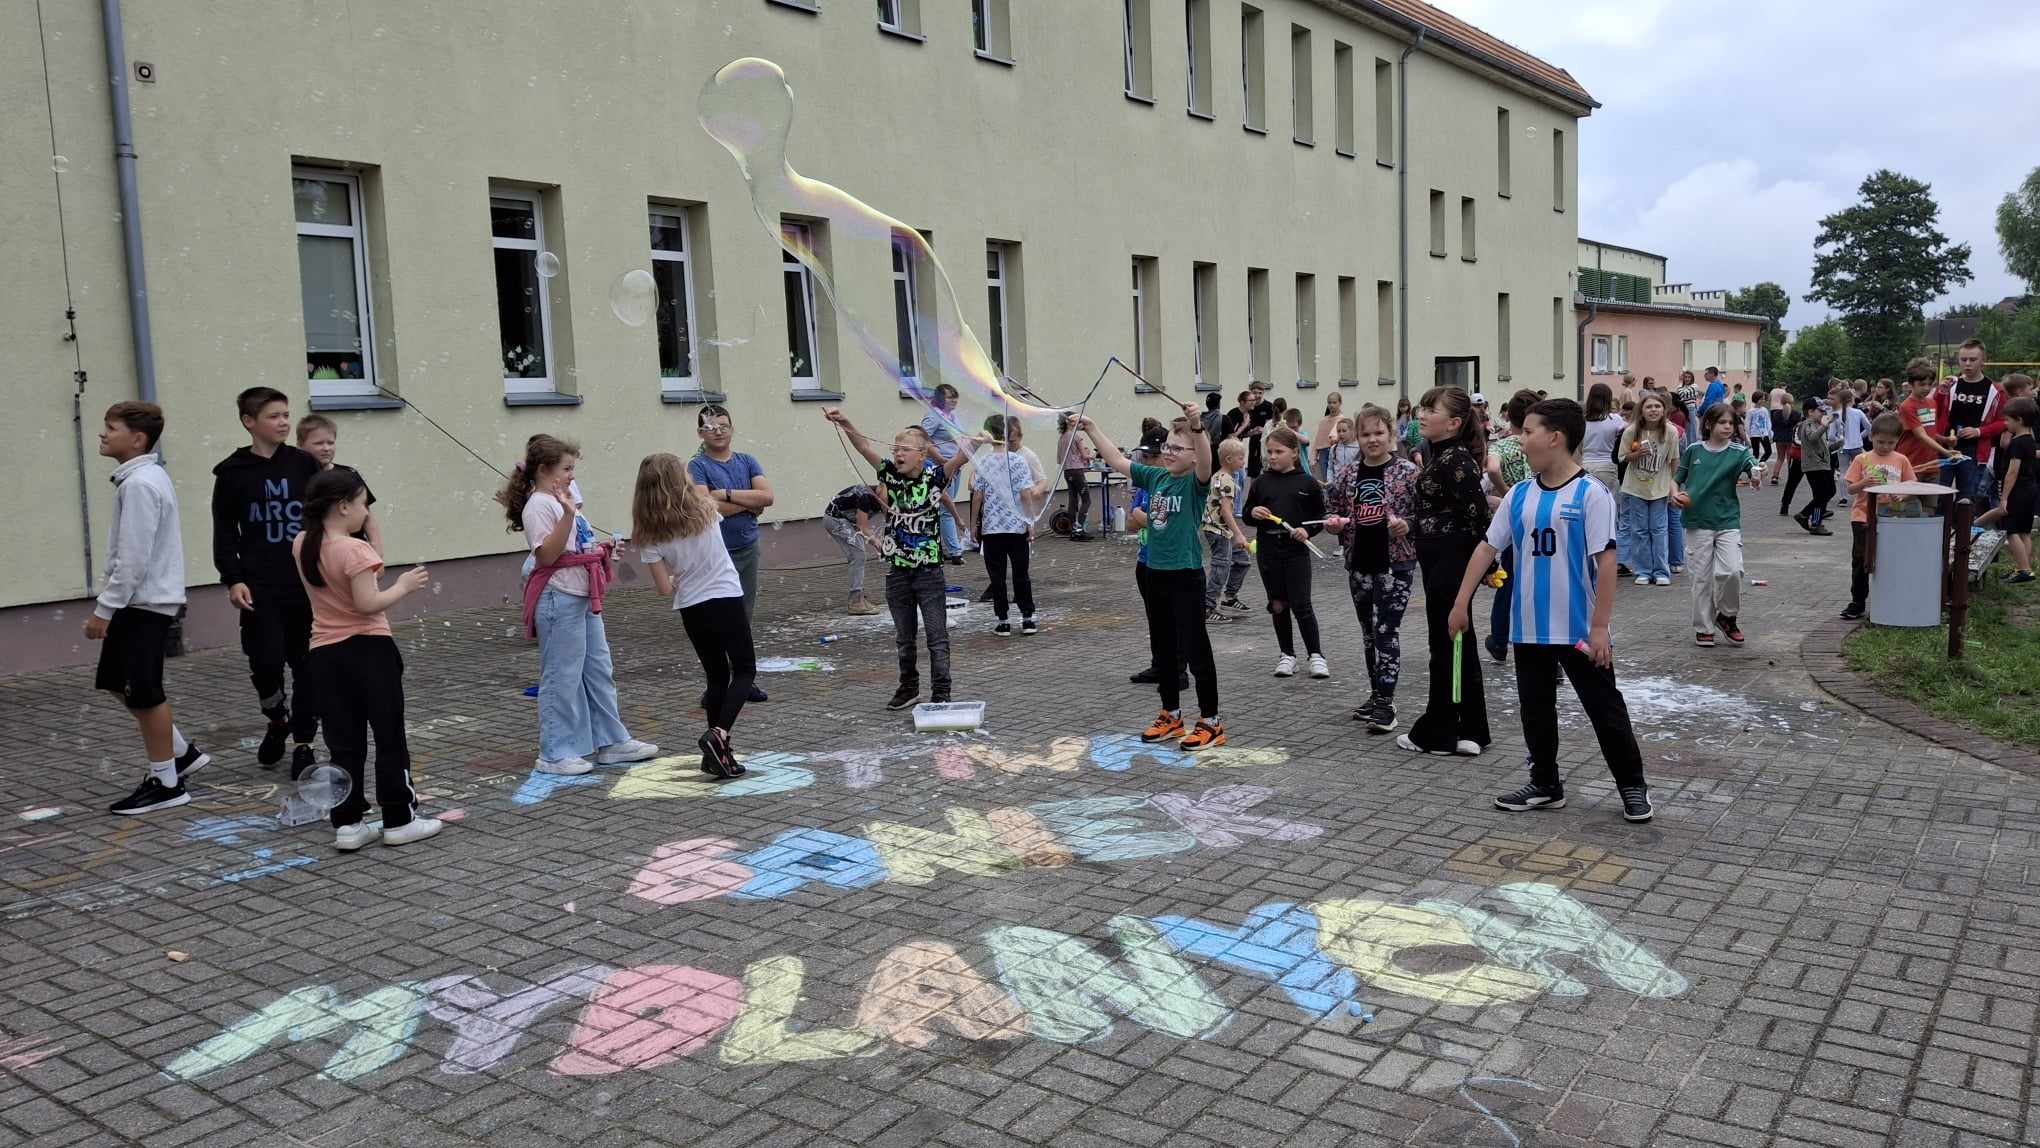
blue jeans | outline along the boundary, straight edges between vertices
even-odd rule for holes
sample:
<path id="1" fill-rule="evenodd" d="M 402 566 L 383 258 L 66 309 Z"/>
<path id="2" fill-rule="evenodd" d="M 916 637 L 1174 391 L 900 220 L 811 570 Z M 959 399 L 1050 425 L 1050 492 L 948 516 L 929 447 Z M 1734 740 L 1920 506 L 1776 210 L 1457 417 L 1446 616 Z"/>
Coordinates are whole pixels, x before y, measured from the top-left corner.
<path id="1" fill-rule="evenodd" d="M 537 603 L 535 619 L 542 664 L 539 698 L 540 758 L 551 761 L 590 756 L 599 748 L 631 740 L 619 713 L 611 657 L 602 616 L 591 611 L 589 598 L 547 588 Z"/>
<path id="2" fill-rule="evenodd" d="M 945 505 L 938 510 L 941 552 L 945 558 L 959 554 L 961 550 L 956 521 Z M 947 492 L 953 500 L 960 486 L 961 471 L 950 477 Z"/>
<path id="3" fill-rule="evenodd" d="M 1670 515 L 1673 511 L 1669 498 L 1651 500 L 1623 495 L 1618 548 L 1629 555 L 1628 564 L 1636 575 L 1670 576 Z"/>
<path id="4" fill-rule="evenodd" d="M 1616 495 L 1617 507 L 1617 545 L 1618 565 L 1634 570 L 1636 565 L 1635 538 L 1631 529 L 1632 505 L 1636 500 L 1635 496 L 1618 491 Z"/>
<path id="5" fill-rule="evenodd" d="M 1668 500 L 1667 553 L 1670 566 L 1683 566 L 1685 562 L 1685 541 L 1682 508 L 1670 505 Z"/>

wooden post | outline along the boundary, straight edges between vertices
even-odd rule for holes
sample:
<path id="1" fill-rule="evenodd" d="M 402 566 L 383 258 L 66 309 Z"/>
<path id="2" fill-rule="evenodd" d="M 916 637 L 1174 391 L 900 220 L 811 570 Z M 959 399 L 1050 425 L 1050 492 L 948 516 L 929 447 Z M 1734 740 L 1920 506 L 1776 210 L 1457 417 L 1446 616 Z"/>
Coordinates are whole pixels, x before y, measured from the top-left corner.
<path id="1" fill-rule="evenodd" d="M 1975 508 L 1970 499 L 1962 498 L 1956 502 L 1949 528 L 1954 533 L 1954 544 L 1948 572 L 1950 584 L 1948 658 L 1959 661 L 1963 656 L 1964 631 L 1969 601 L 1969 564 Z"/>

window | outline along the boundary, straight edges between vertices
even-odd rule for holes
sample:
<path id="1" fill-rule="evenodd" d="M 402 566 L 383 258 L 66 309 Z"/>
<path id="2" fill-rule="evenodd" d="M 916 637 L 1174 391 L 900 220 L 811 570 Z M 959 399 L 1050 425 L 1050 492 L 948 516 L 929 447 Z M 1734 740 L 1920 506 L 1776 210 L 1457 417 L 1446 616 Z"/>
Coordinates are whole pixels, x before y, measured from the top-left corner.
<path id="1" fill-rule="evenodd" d="M 1243 4 L 1241 22 L 1241 71 L 1243 86 L 1243 126 L 1256 132 L 1265 131 L 1265 50 L 1263 36 L 1263 13 L 1259 8 Z"/>
<path id="2" fill-rule="evenodd" d="M 1497 194 L 1504 198 L 1510 197 L 1510 167 L 1512 140 L 1510 121 L 1510 111 L 1506 108 L 1497 108 Z"/>
<path id="3" fill-rule="evenodd" d="M 987 352 L 1000 375 L 1007 374 L 1008 353 L 1008 291 L 1005 247 L 1000 244 L 988 244 L 986 249 L 988 324 Z"/>
<path id="4" fill-rule="evenodd" d="M 1151 76 L 1151 49 L 1149 15 L 1149 0 L 1122 0 L 1123 26 L 1123 63 L 1125 92 L 1129 97 L 1149 102 L 1153 100 Z"/>
<path id="5" fill-rule="evenodd" d="M 1613 370 L 1619 373 L 1629 370 L 1628 353 L 1628 335 L 1616 335 L 1614 341 L 1614 349 Z"/>
<path id="6" fill-rule="evenodd" d="M 818 391 L 822 389 L 819 361 L 819 345 L 813 276 L 807 266 L 790 251 L 782 251 L 782 266 L 787 325 L 790 376 L 794 391 Z M 815 224 L 782 222 L 782 238 L 787 245 L 798 250 L 814 252 Z"/>
<path id="7" fill-rule="evenodd" d="M 538 256 L 545 248 L 540 196 L 535 192 L 499 187 L 491 192 L 491 220 L 501 352 L 506 393 L 538 393 L 555 389 L 551 369 L 551 319 L 548 278 L 538 275 Z"/>
<path id="8" fill-rule="evenodd" d="M 1470 197 L 1462 197 L 1460 201 L 1460 222 L 1462 246 L 1461 257 L 1464 262 L 1476 262 L 1476 201 Z"/>
<path id="9" fill-rule="evenodd" d="M 1186 100 L 1188 112 L 1208 119 L 1212 114 L 1210 0 L 1185 0 L 1186 34 Z"/>
<path id="10" fill-rule="evenodd" d="M 375 394 L 376 382 L 365 235 L 359 179 L 351 175 L 315 169 L 298 169 L 293 172 L 293 191 L 308 378 L 314 398 Z"/>
<path id="11" fill-rule="evenodd" d="M 1132 298 L 1133 364 L 1136 375 L 1159 382 L 1160 357 L 1150 355 L 1150 348 L 1157 346 L 1157 303 L 1153 286 L 1157 263 L 1154 258 L 1135 256 L 1132 261 Z"/>
<path id="12" fill-rule="evenodd" d="M 1297 378 L 1300 384 L 1307 382 L 1314 384 L 1318 377 L 1316 320 L 1315 275 L 1298 273 L 1295 277 L 1294 294 L 1296 331 L 1295 344 L 1297 367 Z"/>
<path id="13" fill-rule="evenodd" d="M 902 24 L 901 9 L 902 0 L 877 0 L 877 18 L 879 26 L 892 30 L 905 30 Z"/>
<path id="14" fill-rule="evenodd" d="M 1249 268 L 1247 277 L 1248 295 L 1247 326 L 1249 370 L 1250 381 L 1268 381 L 1272 374 L 1270 364 L 1271 351 L 1266 336 L 1269 329 L 1270 313 L 1269 277 L 1266 269 Z"/>
<path id="15" fill-rule="evenodd" d="M 1221 391 L 1219 357 L 1219 341 L 1215 321 L 1217 314 L 1217 268 L 1214 263 L 1194 263 L 1192 289 L 1195 390 Z"/>
<path id="16" fill-rule="evenodd" d="M 1314 121 L 1311 31 L 1300 25 L 1292 25 L 1291 40 L 1291 75 L 1293 126 L 1293 138 L 1297 143 L 1314 144 Z"/>
<path id="17" fill-rule="evenodd" d="M 1694 359 L 1693 340 L 1682 340 L 1682 369 L 1691 371 L 1694 367 Z"/>
<path id="18" fill-rule="evenodd" d="M 1610 370 L 1611 342 L 1609 336 L 1593 336 L 1590 341 L 1591 361 L 1590 369 L 1593 374 L 1607 374 Z"/>
<path id="19" fill-rule="evenodd" d="M 1566 158 L 1563 130 L 1553 129 L 1552 134 L 1553 182 L 1553 210 L 1562 213 L 1566 206 Z"/>
<path id="20" fill-rule="evenodd" d="M 1726 340 L 1717 341 L 1715 360 L 1713 365 L 1720 367 L 1726 367 L 1727 363 L 1727 350 L 1728 344 Z"/>
<path id="21" fill-rule="evenodd" d="M 1554 297 L 1552 303 L 1552 321 L 1551 338 L 1552 360 L 1552 378 L 1562 380 L 1565 376 L 1565 342 L 1566 338 L 1565 321 L 1565 301 L 1559 297 Z"/>
<path id="22" fill-rule="evenodd" d="M 898 352 L 898 373 L 902 385 L 918 377 L 918 338 L 917 307 L 918 297 L 913 242 L 906 236 L 895 234 L 891 240 L 892 278 Z"/>
<path id="23" fill-rule="evenodd" d="M 1010 0 L 972 0 L 973 44 L 975 52 L 980 57 L 1010 64 L 1012 56 Z M 921 0 L 901 0 L 902 4 L 909 3 L 917 5 Z"/>
<path id="24" fill-rule="evenodd" d="M 1335 130 L 1335 148 L 1338 154 L 1349 158 L 1355 155 L 1355 139 L 1353 51 L 1350 45 L 1335 40 L 1334 47 Z"/>
<path id="25" fill-rule="evenodd" d="M 1446 253 L 1445 195 L 1441 190 L 1433 189 L 1429 193 L 1429 231 L 1430 235 L 1429 252 L 1433 257 L 1444 258 Z"/>
<path id="26" fill-rule="evenodd" d="M 1497 382 L 1507 382 L 1511 380 L 1511 295 L 1504 292 L 1497 295 Z"/>
<path id="27" fill-rule="evenodd" d="M 1375 58 L 1375 157 L 1378 164 L 1392 165 L 1394 161 L 1393 139 L 1394 131 L 1394 117 L 1393 113 L 1394 91 L 1392 66 L 1387 60 Z"/>
<path id="28" fill-rule="evenodd" d="M 657 331 L 660 374 L 664 389 L 671 391 L 700 390 L 693 334 L 695 330 L 694 287 L 690 230 L 687 208 L 653 208 L 648 215 L 653 277 L 658 291 Z"/>
<path id="29" fill-rule="evenodd" d="M 1745 340 L 1742 344 L 1740 365 L 1745 369 L 1754 369 L 1756 365 L 1754 359 L 1754 344 Z"/>
<path id="30" fill-rule="evenodd" d="M 1337 280 L 1339 315 L 1340 358 L 1340 385 L 1355 385 L 1358 379 L 1357 318 L 1357 283 L 1353 277 L 1341 276 Z"/>
<path id="31" fill-rule="evenodd" d="M 1378 382 L 1390 385 L 1396 383 L 1395 335 L 1395 312 L 1393 294 L 1393 284 L 1388 281 L 1378 281 L 1376 302 L 1378 361 Z"/>

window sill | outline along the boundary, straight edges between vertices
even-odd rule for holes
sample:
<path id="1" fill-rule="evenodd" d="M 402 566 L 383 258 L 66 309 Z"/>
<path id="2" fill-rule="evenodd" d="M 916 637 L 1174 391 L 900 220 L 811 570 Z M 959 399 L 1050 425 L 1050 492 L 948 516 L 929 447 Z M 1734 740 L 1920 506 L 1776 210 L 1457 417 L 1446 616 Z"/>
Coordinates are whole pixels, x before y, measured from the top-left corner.
<path id="1" fill-rule="evenodd" d="M 1382 376 L 1377 378 L 1377 384 L 1383 386 L 1397 386 L 1397 380 L 1393 377 Z"/>
<path id="2" fill-rule="evenodd" d="M 1193 391 L 1211 393 L 1218 393 L 1222 390 L 1221 386 L 1217 384 L 1198 383 L 1193 385 Z"/>
<path id="3" fill-rule="evenodd" d="M 1335 152 L 1338 156 L 1348 159 L 1357 159 L 1357 154 L 1350 150 L 1343 148 L 1336 148 Z"/>
<path id="4" fill-rule="evenodd" d="M 1511 193 L 1507 191 L 1497 191 L 1497 197 L 1501 199 L 1511 199 L 1512 197 Z"/>
<path id="5" fill-rule="evenodd" d="M 1377 166 L 1386 170 L 1394 170 L 1395 166 L 1392 161 L 1383 159 L 1377 156 L 1375 161 Z"/>
<path id="6" fill-rule="evenodd" d="M 1292 136 L 1292 142 L 1300 146 L 1315 148 L 1314 140 L 1307 138 Z"/>
<path id="7" fill-rule="evenodd" d="M 1351 387 L 1358 387 L 1360 380 L 1352 378 L 1342 378 L 1338 380 L 1337 385 L 1342 388 Z"/>
<path id="8" fill-rule="evenodd" d="M 309 409 L 315 412 L 401 409 L 404 405 L 401 400 L 378 394 L 314 396 L 309 400 Z"/>
<path id="9" fill-rule="evenodd" d="M 839 392 L 817 389 L 794 389 L 790 395 L 793 402 L 841 402 L 845 400 L 845 395 Z"/>
<path id="10" fill-rule="evenodd" d="M 927 39 L 925 35 L 902 28 L 880 23 L 876 27 L 881 33 L 917 43 L 925 44 Z"/>
<path id="11" fill-rule="evenodd" d="M 1462 262 L 1470 264 L 1477 262 L 1477 256 L 1463 255 L 1460 257 Z"/>
<path id="12" fill-rule="evenodd" d="M 974 55 L 979 60 L 1004 66 L 1004 67 L 1017 67 L 1017 60 L 985 50 L 974 50 Z"/>
<path id="13" fill-rule="evenodd" d="M 1152 96 L 1138 94 L 1131 91 L 1125 91 L 1123 94 L 1128 101 L 1139 103 L 1152 107 L 1156 102 Z"/>
<path id="14" fill-rule="evenodd" d="M 669 405 L 725 403 L 729 400 L 725 393 L 694 388 L 675 388 L 661 390 L 661 402 Z"/>
<path id="15" fill-rule="evenodd" d="M 1569 377 L 1565 372 L 1561 371 L 1553 372 L 1551 377 L 1555 380 L 1563 380 Z"/>
<path id="16" fill-rule="evenodd" d="M 1301 378 L 1295 381 L 1295 385 L 1299 390 L 1316 389 L 1320 384 L 1315 380 Z"/>
<path id="17" fill-rule="evenodd" d="M 534 392 L 506 392 L 503 397 L 505 407 L 544 406 L 580 406 L 583 398 L 576 394 L 567 394 L 555 391 L 538 391 Z"/>
<path id="18" fill-rule="evenodd" d="M 1249 123 L 1242 123 L 1243 130 L 1250 133 L 1263 136 L 1267 135 L 1267 130 L 1265 127 Z"/>
<path id="19" fill-rule="evenodd" d="M 1157 394 L 1162 393 L 1160 390 L 1148 384 L 1137 382 L 1134 389 L 1136 394 Z"/>
<path id="20" fill-rule="evenodd" d="M 1428 254 L 1434 258 L 1443 259 L 1447 257 L 1447 253 L 1439 250 L 1431 250 Z"/>
<path id="21" fill-rule="evenodd" d="M 1562 207 L 1555 207 L 1552 209 L 1555 214 L 1565 214 L 1565 209 Z"/>
<path id="22" fill-rule="evenodd" d="M 1497 376 L 1496 381 L 1499 383 L 1508 383 L 1513 381 L 1512 376 L 1506 372 Z"/>
<path id="23" fill-rule="evenodd" d="M 767 0 L 768 4 L 789 8 L 813 15 L 819 15 L 819 7 L 818 0 Z"/>
<path id="24" fill-rule="evenodd" d="M 1215 115 L 1211 113 L 1194 108 L 1186 108 L 1186 112 L 1189 117 L 1209 122 L 1215 122 Z"/>

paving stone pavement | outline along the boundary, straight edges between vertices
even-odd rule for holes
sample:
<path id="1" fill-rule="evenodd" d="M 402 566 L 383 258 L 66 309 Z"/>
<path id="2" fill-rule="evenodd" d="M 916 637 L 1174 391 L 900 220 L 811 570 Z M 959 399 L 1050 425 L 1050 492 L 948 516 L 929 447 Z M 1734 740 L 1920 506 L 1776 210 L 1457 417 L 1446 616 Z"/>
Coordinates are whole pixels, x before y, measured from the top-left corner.
<path id="1" fill-rule="evenodd" d="M 1488 800 L 1520 779 L 1522 747 L 1508 674 L 1488 676 L 1497 744 L 1478 760 L 1408 756 L 1346 718 L 1364 690 L 1358 634 L 1335 570 L 1321 567 L 1317 591 L 1334 678 L 1273 680 L 1273 636 L 1259 614 L 1216 631 L 1230 746 L 1209 760 L 1131 750 L 1154 696 L 1124 679 L 1147 659 L 1127 544 L 1039 544 L 1044 634 L 998 640 L 978 603 L 956 625 L 957 696 L 989 703 L 978 735 L 920 736 L 882 707 L 894 675 L 888 623 L 840 616 L 836 568 L 767 575 L 758 621 L 761 655 L 827 664 L 762 676 L 773 700 L 746 710 L 737 733 L 753 777 L 716 788 L 682 755 L 552 788 L 531 779 L 537 658 L 505 608 L 433 616 L 400 627 L 415 763 L 427 810 L 460 817 L 435 841 L 341 856 L 322 827 L 279 828 L 277 776 L 252 761 L 260 720 L 233 650 L 172 661 L 169 684 L 181 725 L 218 757 L 187 807 L 132 821 L 102 811 L 139 777 L 132 727 L 81 669 L 0 680 L 0 1145 L 858 1144 L 2017 1145 L 2040 1138 L 2034 1067 L 2040 972 L 2040 819 L 2034 779 L 1920 740 L 1820 694 L 1799 661 L 1800 637 L 1845 600 L 1847 542 L 1781 531 L 1771 491 L 1749 497 L 1748 646 L 1697 651 L 1689 642 L 1687 589 L 1619 589 L 1617 656 L 1660 810 L 1654 825 L 1627 825 L 1576 705 L 1565 701 L 1566 810 L 1509 816 Z M 635 735 L 691 749 L 700 674 L 678 624 L 640 578 L 615 590 L 607 609 L 625 713 Z M 1413 717 L 1424 691 L 1421 608 L 1412 606 L 1403 711 Z M 954 571 L 975 599 L 982 570 Z"/>

